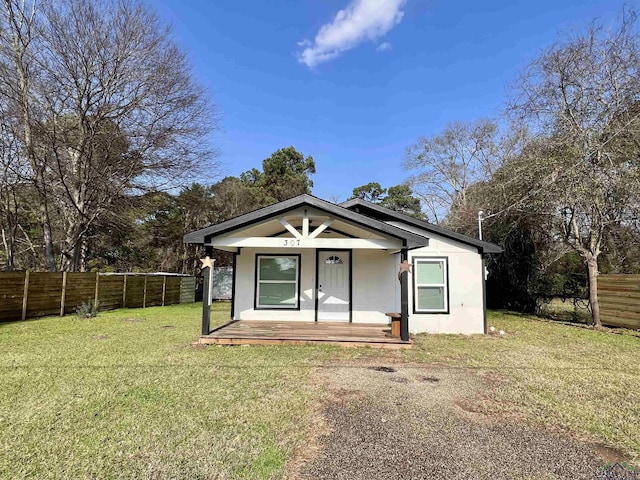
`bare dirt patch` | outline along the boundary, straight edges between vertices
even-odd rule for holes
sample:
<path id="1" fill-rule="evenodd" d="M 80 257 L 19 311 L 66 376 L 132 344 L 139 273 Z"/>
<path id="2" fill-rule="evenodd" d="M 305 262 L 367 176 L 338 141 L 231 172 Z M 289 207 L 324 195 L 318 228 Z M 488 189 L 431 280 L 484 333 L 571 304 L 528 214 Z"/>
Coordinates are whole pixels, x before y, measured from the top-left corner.
<path id="1" fill-rule="evenodd" d="M 329 394 L 321 413 L 327 428 L 315 435 L 313 450 L 307 450 L 292 472 L 292 478 L 321 479 L 411 479 L 434 478 L 473 479 L 592 479 L 595 471 L 613 458 L 602 450 L 557 433 L 536 429 L 495 413 L 487 414 L 484 406 L 489 400 L 485 393 L 503 379 L 492 376 L 487 377 L 462 369 L 416 365 L 394 365 L 393 372 L 361 364 L 327 369 L 320 372 Z"/>
<path id="2" fill-rule="evenodd" d="M 610 447 L 600 443 L 595 443 L 591 445 L 595 451 L 608 463 L 622 462 L 626 461 L 626 456 L 622 452 L 617 449 Z"/>

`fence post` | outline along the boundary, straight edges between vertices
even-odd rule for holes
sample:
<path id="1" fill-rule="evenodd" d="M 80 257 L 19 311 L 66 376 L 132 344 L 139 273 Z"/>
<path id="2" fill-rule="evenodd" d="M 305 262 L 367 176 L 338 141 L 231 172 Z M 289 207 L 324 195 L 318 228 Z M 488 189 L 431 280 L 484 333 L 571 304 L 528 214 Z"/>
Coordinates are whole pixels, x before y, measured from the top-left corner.
<path id="1" fill-rule="evenodd" d="M 162 306 L 165 306 L 165 302 L 166 284 L 166 280 L 167 278 L 165 274 L 163 277 L 163 281 L 162 300 Z"/>
<path id="2" fill-rule="evenodd" d="M 127 277 L 126 273 L 122 276 L 124 277 L 123 282 L 123 293 L 122 304 L 123 308 L 126 308 L 126 297 L 127 281 Z"/>
<path id="3" fill-rule="evenodd" d="M 147 286 L 147 275 L 145 272 L 144 277 L 145 281 L 144 281 L 143 300 L 143 308 L 146 308 L 146 304 Z"/>
<path id="4" fill-rule="evenodd" d="M 66 293 L 67 277 L 67 271 L 63 272 L 62 286 L 61 299 L 60 316 L 64 316 L 65 310 Z"/>
<path id="5" fill-rule="evenodd" d="M 99 272 L 96 272 L 95 290 L 94 301 L 94 307 L 97 312 L 98 308 L 99 290 Z"/>
<path id="6" fill-rule="evenodd" d="M 28 269 L 25 273 L 24 286 L 23 293 L 23 297 L 22 314 L 21 319 L 24 320 L 26 319 L 27 305 L 28 290 L 29 280 L 29 272 Z"/>

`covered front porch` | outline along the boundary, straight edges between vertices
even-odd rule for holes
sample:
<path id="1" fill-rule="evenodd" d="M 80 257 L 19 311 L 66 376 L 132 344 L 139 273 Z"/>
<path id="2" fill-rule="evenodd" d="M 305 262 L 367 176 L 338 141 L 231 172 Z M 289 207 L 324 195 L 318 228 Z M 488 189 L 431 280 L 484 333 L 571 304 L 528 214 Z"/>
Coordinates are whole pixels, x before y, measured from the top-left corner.
<path id="1" fill-rule="evenodd" d="M 231 323 L 218 330 L 210 330 L 208 297 L 203 305 L 202 343 L 236 344 L 263 343 L 323 343 L 407 345 L 409 341 L 409 317 L 408 306 L 409 290 L 408 269 L 400 266 L 407 263 L 409 250 L 429 245 L 427 238 L 306 195 L 302 195 L 184 236 L 185 242 L 205 246 L 208 256 L 203 261 L 204 292 L 208 292 L 214 250 L 229 252 L 233 255 L 233 276 L 231 284 Z M 387 336 L 389 320 L 384 312 L 397 312 L 396 322 L 398 339 Z"/>
<path id="2" fill-rule="evenodd" d="M 385 348 L 390 349 L 411 348 L 411 341 L 391 336 L 391 326 L 366 323 L 322 322 L 234 320 L 216 328 L 200 337 L 200 343 L 205 344 L 232 345 L 267 345 L 290 344 L 298 345 L 307 344 L 326 344 L 347 347 L 366 346 L 374 348 Z"/>

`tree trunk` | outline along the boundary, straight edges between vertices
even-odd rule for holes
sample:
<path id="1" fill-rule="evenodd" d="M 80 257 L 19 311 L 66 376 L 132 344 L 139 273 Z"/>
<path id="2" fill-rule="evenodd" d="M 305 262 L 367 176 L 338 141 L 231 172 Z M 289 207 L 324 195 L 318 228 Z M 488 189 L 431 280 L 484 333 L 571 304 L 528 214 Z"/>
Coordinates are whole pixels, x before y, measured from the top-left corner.
<path id="1" fill-rule="evenodd" d="M 77 272 L 81 271 L 80 268 L 80 261 L 82 246 L 82 239 L 79 238 L 76 242 L 73 248 L 72 271 Z"/>
<path id="2" fill-rule="evenodd" d="M 51 234 L 51 227 L 46 219 L 43 223 L 43 228 L 44 232 L 43 236 L 44 244 L 44 253 L 47 264 L 47 270 L 51 272 L 56 272 L 56 257 L 53 251 L 53 237 Z"/>
<path id="3" fill-rule="evenodd" d="M 73 209 L 68 209 L 65 213 L 65 217 L 67 224 L 65 232 L 64 241 L 62 245 L 61 271 L 72 272 L 81 272 L 85 271 L 86 256 L 85 245 L 86 242 L 84 236 L 86 229 L 81 220 Z"/>
<path id="4" fill-rule="evenodd" d="M 12 271 L 14 268 L 14 244 L 15 234 L 12 229 L 9 235 L 8 239 L 5 234 L 5 230 L 3 227 L 2 232 L 2 238 L 4 247 L 6 252 L 6 256 L 5 269 L 8 271 Z"/>
<path id="5" fill-rule="evenodd" d="M 86 272 L 87 270 L 88 243 L 86 238 L 82 238 L 81 243 L 80 252 L 78 260 L 78 271 L 82 272 Z"/>
<path id="6" fill-rule="evenodd" d="M 589 299 L 591 307 L 592 318 L 592 322 L 595 327 L 601 327 L 600 313 L 597 288 L 598 282 L 598 270 L 597 257 L 590 255 L 587 259 L 589 294 Z"/>
<path id="7" fill-rule="evenodd" d="M 53 247 L 53 237 L 50 222 L 47 214 L 45 214 L 43 221 L 43 239 L 45 248 L 45 252 L 46 266 L 47 270 L 52 272 L 56 271 L 56 266 L 55 255 Z"/>
<path id="8" fill-rule="evenodd" d="M 78 272 L 78 261 L 80 254 L 80 245 L 77 240 L 75 240 L 67 234 L 65 239 L 64 244 L 61 255 L 61 271 L 70 272 Z"/>
<path id="9" fill-rule="evenodd" d="M 72 253 L 71 257 L 69 258 L 67 253 L 67 263 L 65 271 L 76 272 L 86 272 L 86 257 L 87 253 L 86 246 L 86 242 L 84 238 L 80 236 L 76 236 L 75 242 L 72 238 L 67 238 L 67 243 L 69 249 Z"/>
<path id="10" fill-rule="evenodd" d="M 33 138 L 30 100 L 31 87 L 28 67 L 25 63 L 25 57 L 28 53 L 31 40 L 31 29 L 33 25 L 34 11 L 30 13 L 26 10 L 20 10 L 19 6 L 14 5 L 10 2 L 5 2 L 5 12 L 8 24 L 13 27 L 9 33 L 13 51 L 12 58 L 14 68 L 18 78 L 17 92 L 16 100 L 20 108 L 24 146 L 34 174 L 33 180 L 42 203 L 41 208 L 46 267 L 50 271 L 56 271 L 55 256 L 53 246 L 53 238 L 48 208 L 46 189 L 46 182 L 44 174 L 45 165 L 40 162 L 37 156 Z M 22 4 L 23 9 L 27 4 Z"/>
<path id="11" fill-rule="evenodd" d="M 183 243 L 182 248 L 182 265 L 181 272 L 182 274 L 186 274 L 187 266 L 187 245 Z"/>

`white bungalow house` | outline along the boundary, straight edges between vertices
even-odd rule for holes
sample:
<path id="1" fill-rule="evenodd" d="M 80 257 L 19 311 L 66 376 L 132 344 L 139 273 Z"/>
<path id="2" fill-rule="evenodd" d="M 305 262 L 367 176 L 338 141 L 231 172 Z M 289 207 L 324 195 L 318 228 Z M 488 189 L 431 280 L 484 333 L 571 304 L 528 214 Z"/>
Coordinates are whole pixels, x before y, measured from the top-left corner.
<path id="1" fill-rule="evenodd" d="M 401 340 L 408 341 L 410 332 L 482 334 L 486 330 L 484 257 L 488 254 L 502 252 L 497 245 L 478 240 L 362 200 L 353 200 L 337 205 L 309 195 L 301 195 L 279 203 L 185 235 L 184 242 L 232 252 L 234 260 L 231 308 L 231 321 L 300 322 L 337 325 L 341 323 L 388 326 L 390 313 L 399 313 Z M 208 334 L 208 322 L 203 328 L 203 335 Z M 410 264 L 401 269 L 402 261 Z"/>

